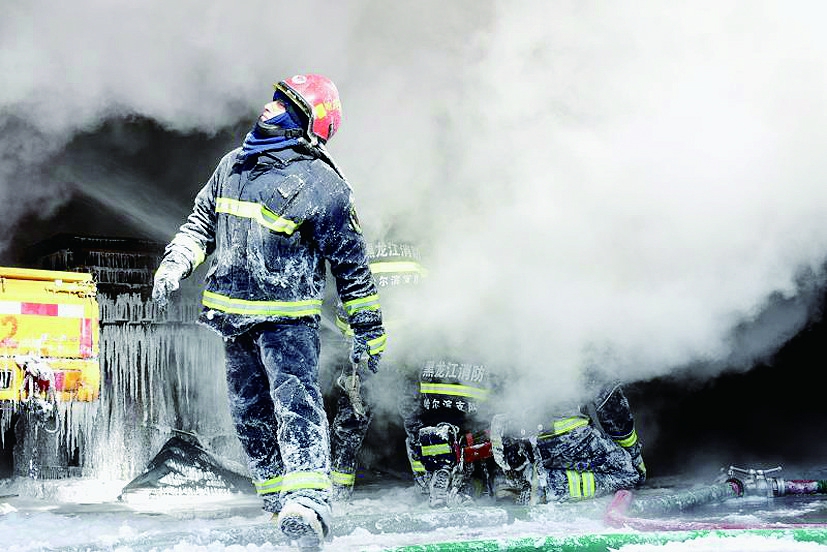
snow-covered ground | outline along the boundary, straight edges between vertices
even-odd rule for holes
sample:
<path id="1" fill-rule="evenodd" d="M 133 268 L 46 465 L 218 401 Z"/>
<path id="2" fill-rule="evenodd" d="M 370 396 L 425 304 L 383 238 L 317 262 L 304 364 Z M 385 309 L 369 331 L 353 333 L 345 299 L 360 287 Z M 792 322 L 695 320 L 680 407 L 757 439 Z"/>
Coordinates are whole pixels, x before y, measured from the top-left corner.
<path id="1" fill-rule="evenodd" d="M 154 496 L 135 494 L 124 500 L 118 499 L 125 482 L 88 479 L 70 479 L 55 481 L 35 481 L 17 478 L 0 482 L 0 530 L 3 551 L 20 552 L 48 550 L 185 551 L 285 551 L 294 549 L 277 533 L 254 495 Z M 337 527 L 325 550 L 376 552 L 399 547 L 432 543 L 499 540 L 504 545 L 517 539 L 536 536 L 537 550 L 551 550 L 545 537 L 562 538 L 573 535 L 636 533 L 633 529 L 617 529 L 607 526 L 602 519 L 608 501 L 602 499 L 573 505 L 548 505 L 539 507 L 526 519 L 510 519 L 505 510 L 490 506 L 460 514 L 450 510 L 428 511 L 412 488 L 396 485 L 361 490 L 350 505 L 336 507 Z M 827 545 L 796 540 L 788 533 L 761 534 L 747 531 L 701 534 L 682 542 L 641 542 L 605 548 L 625 552 L 713 550 L 717 552 L 752 551 L 803 551 L 827 550 Z M 369 518 L 385 520 L 387 531 L 382 533 L 359 526 L 359 521 Z M 761 522 L 760 512 L 722 512 L 723 517 Z M 808 510 L 825 508 L 817 498 L 794 506 L 803 517 Z M 418 530 L 403 528 L 405 515 L 417 511 Z M 797 511 L 784 513 L 795 517 Z"/>

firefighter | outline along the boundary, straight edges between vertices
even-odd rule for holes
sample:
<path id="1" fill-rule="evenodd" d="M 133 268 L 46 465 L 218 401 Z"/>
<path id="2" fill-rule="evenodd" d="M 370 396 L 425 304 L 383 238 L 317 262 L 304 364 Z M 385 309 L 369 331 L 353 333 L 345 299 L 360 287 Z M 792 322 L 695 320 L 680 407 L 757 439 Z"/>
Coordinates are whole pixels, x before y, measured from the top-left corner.
<path id="1" fill-rule="evenodd" d="M 344 355 L 339 355 L 334 364 L 337 375 L 332 389 L 331 454 L 332 462 L 331 477 L 333 485 L 333 500 L 347 501 L 351 498 L 355 484 L 359 454 L 374 414 L 374 401 L 377 382 L 371 374 L 352 365 Z M 384 323 L 395 335 L 404 334 L 403 329 L 398 327 L 406 307 L 405 302 L 415 298 L 411 291 L 418 286 L 427 273 L 421 262 L 421 253 L 414 245 L 404 242 L 389 240 L 368 243 L 370 266 L 382 300 Z M 340 302 L 332 316 L 341 335 L 346 342 L 352 339 L 353 331 L 348 322 L 345 312 Z M 398 373 L 402 367 L 392 358 L 385 357 L 385 372 L 392 371 Z"/>
<path id="2" fill-rule="evenodd" d="M 492 420 L 491 433 L 494 457 L 505 473 L 517 502 L 525 504 L 591 498 L 642 485 L 646 478 L 646 468 L 642 456 L 642 444 L 638 438 L 629 401 L 618 382 L 601 385 L 595 399 L 568 413 L 547 417 L 544 422 L 534 425 L 515 423 L 513 418 L 497 414 Z"/>
<path id="3" fill-rule="evenodd" d="M 415 377 L 409 381 L 409 390 L 401 395 L 406 398 L 400 406 L 406 437 L 406 449 L 415 481 L 421 492 L 428 496 L 429 505 L 434 508 L 461 504 L 482 496 L 493 496 L 494 479 L 499 470 L 492 456 L 488 429 L 491 416 L 490 399 L 499 387 L 499 379 L 486 364 L 451 360 L 448 354 L 445 358 L 424 361 Z"/>
<path id="4" fill-rule="evenodd" d="M 257 491 L 282 532 L 307 550 L 319 547 L 330 530 L 330 460 L 328 423 L 318 382 L 319 324 L 328 265 L 353 332 L 351 359 L 375 373 L 386 341 L 376 286 L 369 267 L 366 247 L 354 206 L 351 189 L 324 146 L 340 126 L 341 106 L 337 88 L 328 77 L 307 73 L 278 82 L 272 98 L 242 144 L 222 158 L 210 179 L 196 196 L 193 211 L 166 248 L 155 277 L 152 298 L 164 307 L 171 292 L 210 254 L 212 263 L 206 275 L 199 320 L 224 338 L 230 408 L 237 434 L 246 453 Z"/>

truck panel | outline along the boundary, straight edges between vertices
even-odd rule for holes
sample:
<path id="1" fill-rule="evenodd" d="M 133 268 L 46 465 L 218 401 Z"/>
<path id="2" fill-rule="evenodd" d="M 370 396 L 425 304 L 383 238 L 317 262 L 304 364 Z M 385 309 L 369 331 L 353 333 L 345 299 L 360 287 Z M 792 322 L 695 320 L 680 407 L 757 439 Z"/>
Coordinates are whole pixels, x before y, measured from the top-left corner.
<path id="1" fill-rule="evenodd" d="M 58 401 L 65 402 L 72 401 L 93 402 L 99 398 L 100 384 L 100 374 L 99 365 L 96 360 L 64 359 L 46 359 L 53 371 L 54 390 Z M 28 397 L 24 388 L 25 373 L 13 359 L 5 358 L 0 358 L 0 401 L 13 401 L 18 402 Z"/>
<path id="2" fill-rule="evenodd" d="M 36 360 L 49 368 L 49 374 L 39 381 L 40 392 L 49 387 L 58 401 L 97 401 L 100 387 L 99 344 L 99 310 L 96 298 L 96 287 L 91 274 L 57 271 L 0 267 L 0 400 L 20 401 L 26 399 L 33 388 L 20 361 L 23 356 Z"/>

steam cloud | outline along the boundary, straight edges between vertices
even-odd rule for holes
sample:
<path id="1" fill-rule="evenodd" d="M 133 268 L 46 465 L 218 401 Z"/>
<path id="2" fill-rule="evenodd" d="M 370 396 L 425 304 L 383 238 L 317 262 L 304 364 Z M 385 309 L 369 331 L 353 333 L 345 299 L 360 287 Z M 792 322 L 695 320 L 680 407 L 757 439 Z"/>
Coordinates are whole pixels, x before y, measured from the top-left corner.
<path id="1" fill-rule="evenodd" d="M 268 96 L 271 82 L 299 71 L 327 73 L 339 84 L 346 120 L 330 148 L 352 182 L 368 239 L 393 236 L 421 243 L 432 271 L 425 298 L 416 298 L 418 320 L 482 358 L 505 363 L 527 378 L 540 396 L 564 399 L 577 393 L 577 375 L 586 362 L 627 379 L 650 378 L 692 361 L 748 360 L 766 353 L 805 321 L 809 304 L 792 300 L 820 282 L 827 241 L 827 158 L 822 153 L 827 125 L 827 38 L 819 27 L 827 9 L 821 2 L 696 2 L 678 5 L 652 1 L 616 3 L 463 1 L 457 2 L 231 2 L 89 1 L 63 4 L 33 0 L 7 3 L 0 27 L 0 201 L 16 207 L 0 223 L 7 246 L 22 216 L 38 212 L 44 219 L 74 194 L 92 194 L 144 221 L 149 234 L 165 241 L 183 219 L 201 182 L 179 182 L 186 190 L 158 211 L 169 190 L 112 165 L 105 150 L 83 163 L 66 159 L 59 171 L 51 163 L 74 136 L 94 133 L 105 123 L 146 117 L 170 133 L 213 135 L 252 120 Z M 782 318 L 762 317 L 761 343 L 750 345 L 749 355 L 733 349 L 732 330 L 738 324 L 758 318 L 772 293 L 789 299 Z M 215 155 L 199 160 L 209 172 L 217 160 Z M 405 348 L 405 336 L 391 337 L 390 346 Z"/>

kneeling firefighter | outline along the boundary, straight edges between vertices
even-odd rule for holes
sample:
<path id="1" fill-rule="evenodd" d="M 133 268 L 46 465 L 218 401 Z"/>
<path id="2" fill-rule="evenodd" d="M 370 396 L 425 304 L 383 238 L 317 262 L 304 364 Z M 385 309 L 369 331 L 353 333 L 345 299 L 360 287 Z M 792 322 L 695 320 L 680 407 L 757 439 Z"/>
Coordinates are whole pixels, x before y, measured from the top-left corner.
<path id="1" fill-rule="evenodd" d="M 602 386 L 595 399 L 581 406 L 567 415 L 550 416 L 541 424 L 521 428 L 505 415 L 494 416 L 491 426 L 491 436 L 494 456 L 514 488 L 516 502 L 528 504 L 575 499 L 586 499 L 636 487 L 646 480 L 646 468 L 642 456 L 642 444 L 638 438 L 629 402 L 620 384 L 614 382 Z"/>
<path id="2" fill-rule="evenodd" d="M 498 387 L 499 379 L 486 364 L 439 359 L 423 362 L 416 378 L 411 378 L 409 391 L 402 396 L 406 398 L 400 407 L 406 434 L 406 447 L 414 479 L 422 492 L 428 495 L 429 505 L 435 507 L 458 505 L 476 498 L 494 496 L 494 477 L 501 471 L 493 459 L 488 427 L 491 418 L 490 399 Z"/>

